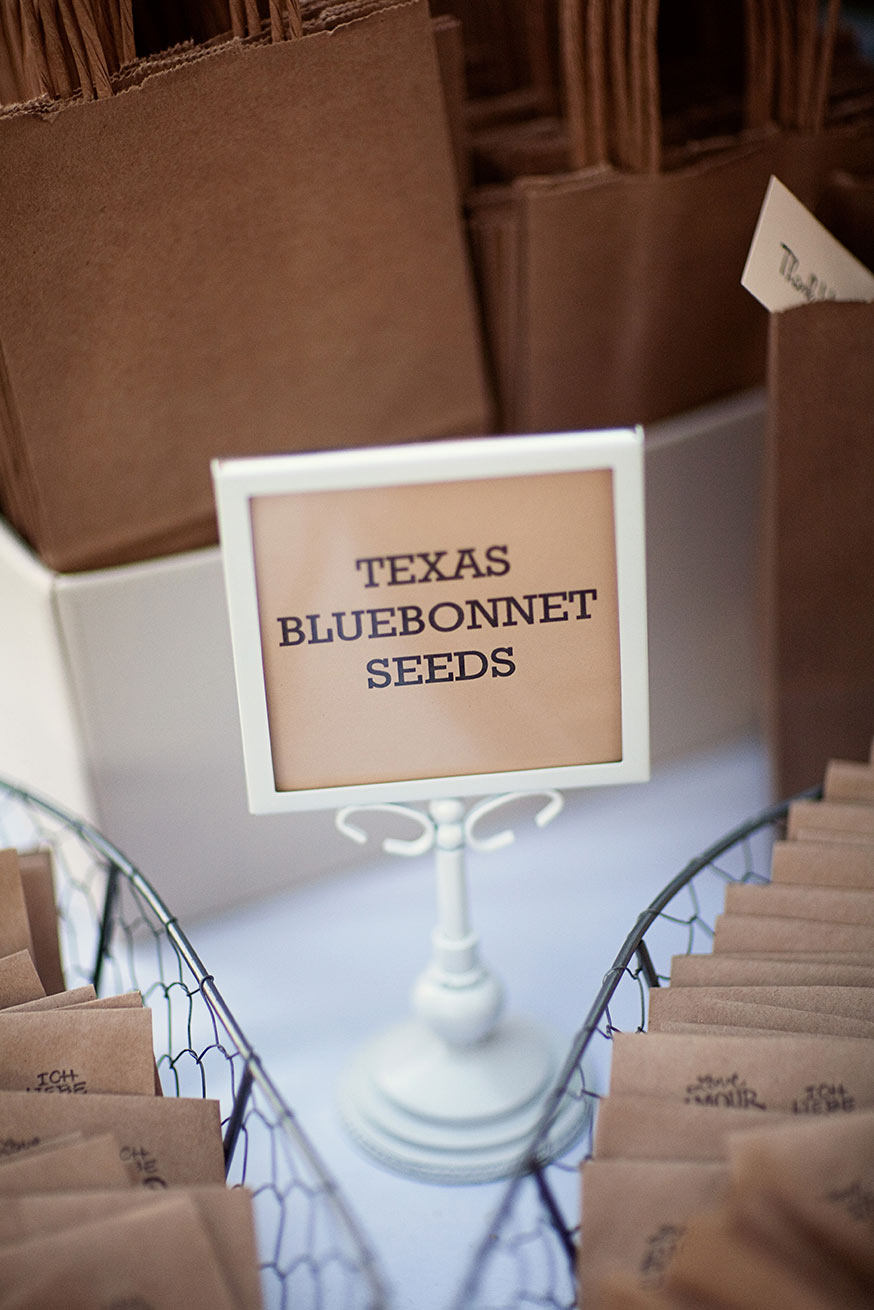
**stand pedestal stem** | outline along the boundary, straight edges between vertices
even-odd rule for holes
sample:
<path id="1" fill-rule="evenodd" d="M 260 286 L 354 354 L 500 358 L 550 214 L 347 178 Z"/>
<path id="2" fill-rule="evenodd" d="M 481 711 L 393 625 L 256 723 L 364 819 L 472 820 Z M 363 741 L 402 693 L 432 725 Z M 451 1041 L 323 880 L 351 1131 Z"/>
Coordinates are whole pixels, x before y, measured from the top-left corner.
<path id="1" fill-rule="evenodd" d="M 350 1134 L 371 1156 L 398 1172 L 432 1181 L 470 1182 L 501 1178 L 512 1172 L 543 1113 L 557 1068 L 557 1047 L 550 1037 L 528 1021 L 502 1018 L 504 999 L 502 985 L 480 959 L 478 936 L 471 930 L 465 863 L 466 845 L 476 843 L 471 834 L 478 815 L 516 798 L 508 797 L 480 804 L 465 819 L 462 802 L 450 798 L 432 801 L 427 816 L 405 808 L 431 835 L 406 844 L 390 838 L 385 847 L 399 854 L 419 854 L 430 847 L 435 851 L 437 915 L 430 962 L 414 984 L 412 996 L 414 1018 L 395 1026 L 367 1045 L 349 1071 L 341 1089 L 341 1108 Z M 549 1145 L 554 1155 L 566 1147 L 583 1129 L 587 1115 L 584 1104 L 573 1102 L 557 1117 Z M 358 841 L 363 838 L 347 821 L 348 810 L 338 815 L 338 826 Z M 513 839 L 507 833 L 478 845 L 487 850 Z M 559 808 L 552 793 L 550 816 Z"/>

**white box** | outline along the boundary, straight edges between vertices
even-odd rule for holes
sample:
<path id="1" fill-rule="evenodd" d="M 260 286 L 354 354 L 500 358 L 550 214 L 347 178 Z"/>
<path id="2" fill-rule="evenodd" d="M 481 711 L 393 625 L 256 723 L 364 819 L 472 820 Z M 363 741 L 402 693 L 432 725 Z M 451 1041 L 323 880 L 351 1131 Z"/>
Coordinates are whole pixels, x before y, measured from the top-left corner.
<path id="1" fill-rule="evenodd" d="M 0 775 L 30 787 L 92 821 L 141 869 L 174 913 L 187 920 L 317 876 L 355 867 L 368 853 L 335 832 L 331 812 L 257 817 L 248 815 L 221 562 L 217 548 L 97 572 L 55 576 L 0 524 Z M 652 751 L 656 763 L 756 729 L 759 721 L 756 555 L 764 397 L 758 390 L 648 428 L 646 439 L 647 550 Z"/>

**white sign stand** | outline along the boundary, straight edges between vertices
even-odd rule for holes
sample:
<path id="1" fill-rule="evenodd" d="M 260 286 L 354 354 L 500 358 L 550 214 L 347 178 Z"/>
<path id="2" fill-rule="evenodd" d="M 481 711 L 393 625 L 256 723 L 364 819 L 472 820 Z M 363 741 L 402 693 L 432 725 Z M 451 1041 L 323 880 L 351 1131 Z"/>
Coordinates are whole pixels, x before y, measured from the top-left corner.
<path id="1" fill-rule="evenodd" d="M 397 805 L 346 807 L 337 814 L 338 830 L 359 843 L 367 840 L 363 831 L 349 821 L 352 814 L 375 810 L 400 813 L 418 822 L 423 830 L 419 838 L 408 841 L 386 838 L 384 851 L 410 858 L 435 851 L 438 913 L 430 962 L 412 988 L 413 1016 L 384 1032 L 362 1050 L 343 1082 L 340 1107 L 349 1132 L 365 1151 L 384 1165 L 415 1178 L 456 1183 L 494 1180 L 510 1174 L 544 1113 L 557 1070 L 558 1049 L 548 1033 L 527 1020 L 503 1017 L 504 993 L 500 982 L 480 958 L 478 937 L 470 925 L 465 863 L 466 847 L 492 852 L 514 841 L 510 829 L 480 840 L 473 831 L 482 818 L 525 797 L 518 792 L 477 803 L 465 817 L 463 802 L 453 798 L 431 801 L 427 813 Z M 589 1113 L 587 1099 L 565 1103 L 553 1122 L 545 1148 L 550 1157 L 565 1150 L 584 1129 Z M 560 812 L 563 803 L 560 793 L 549 791 L 535 821 L 542 828 Z"/>
<path id="2" fill-rule="evenodd" d="M 486 1181 L 510 1174 L 547 1113 L 555 1113 L 542 1153 L 549 1159 L 571 1143 L 585 1124 L 587 1097 L 552 1106 L 558 1051 L 548 1034 L 524 1019 L 503 1016 L 502 985 L 482 962 L 468 913 L 465 848 L 496 850 L 514 839 L 510 830 L 481 841 L 474 832 L 481 819 L 527 793 L 548 798 L 536 821 L 542 826 L 559 812 L 561 788 L 644 781 L 649 770 L 642 430 L 482 438 L 213 462 L 250 810 L 261 815 L 339 806 L 338 827 L 356 842 L 367 838 L 349 817 L 372 809 L 411 816 L 423 831 L 413 842 L 388 838 L 383 849 L 406 857 L 436 853 L 438 918 L 431 960 L 413 988 L 413 1016 L 378 1036 L 357 1057 L 342 1086 L 343 1116 L 357 1143 L 387 1166 L 417 1178 L 457 1182 Z M 492 796 L 465 813 L 461 797 Z M 406 808 L 427 801 L 428 813 Z"/>

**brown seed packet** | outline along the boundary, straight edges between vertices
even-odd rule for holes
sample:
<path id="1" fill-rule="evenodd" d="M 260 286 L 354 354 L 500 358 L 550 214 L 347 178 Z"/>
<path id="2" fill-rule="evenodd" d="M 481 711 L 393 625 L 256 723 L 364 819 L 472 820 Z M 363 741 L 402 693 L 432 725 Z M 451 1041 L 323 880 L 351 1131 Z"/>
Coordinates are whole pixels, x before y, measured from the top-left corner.
<path id="1" fill-rule="evenodd" d="M 95 990 L 91 984 L 85 985 L 41 998 L 12 1008 L 18 1012 L 28 1012 L 60 1009 L 77 1006 L 97 999 Z"/>
<path id="2" fill-rule="evenodd" d="M 262 1302 L 251 1191 L 242 1187 L 214 1186 L 173 1190 L 173 1195 L 184 1194 L 192 1200 L 212 1244 L 216 1259 L 224 1276 L 236 1310 L 258 1310 Z M 56 1193 L 9 1198 L 7 1208 L 14 1209 L 17 1235 L 21 1239 L 63 1230 L 139 1207 L 160 1204 L 166 1193 L 142 1188 L 133 1188 L 126 1191 L 92 1191 L 75 1193 Z"/>
<path id="3" fill-rule="evenodd" d="M 780 1036 L 690 1035 L 667 1033 L 616 1033 L 613 1038 L 610 1094 L 639 1094 L 668 1097 L 680 1103 L 743 1109 L 754 1115 L 770 1110 L 799 1114 L 823 1114 L 874 1107 L 874 1043 L 862 1038 L 785 1034 Z"/>
<path id="4" fill-rule="evenodd" d="M 17 1012 L 21 1012 L 71 1008 L 107 1009 L 144 1008 L 142 993 L 137 991 L 98 997 L 92 985 L 86 985 L 44 997 L 28 1003 L 8 1008 Z"/>
<path id="5" fill-rule="evenodd" d="M 129 1166 L 120 1160 L 118 1140 L 111 1134 L 105 1133 L 86 1138 L 81 1135 L 69 1141 L 41 1150 L 28 1151 L 0 1161 L 0 1196 L 40 1192 L 63 1191 L 84 1188 L 134 1188 L 136 1180 Z"/>
<path id="6" fill-rule="evenodd" d="M 52 856 L 51 851 L 42 850 L 19 854 L 18 861 L 34 952 L 34 962 L 47 994 L 64 991 L 66 986 L 61 958 L 54 884 Z"/>
<path id="7" fill-rule="evenodd" d="M 62 1232 L 0 1248 L 0 1284 L 14 1310 L 44 1310 L 48 1307 L 75 1306 L 77 1310 L 104 1310 L 108 1307 L 148 1307 L 153 1310 L 235 1310 L 228 1289 L 215 1258 L 213 1248 L 193 1201 L 185 1195 L 163 1196 L 161 1204 L 95 1221 Z"/>
<path id="8" fill-rule="evenodd" d="M 795 841 L 776 841 L 772 847 L 771 880 L 774 884 L 812 885 L 840 887 L 874 890 L 874 844 L 858 844 L 837 842 Z"/>
<path id="9" fill-rule="evenodd" d="M 20 873 L 18 854 L 14 849 L 2 849 L 0 853 L 0 956 L 7 956 L 25 949 L 34 960 L 34 949 Z"/>
<path id="10" fill-rule="evenodd" d="M 757 1234 L 790 1263 L 802 1263 L 811 1245 L 818 1249 L 821 1260 L 843 1269 L 866 1286 L 874 1304 L 874 1110 L 847 1116 L 832 1116 L 814 1121 L 788 1121 L 767 1130 L 744 1130 L 729 1140 L 728 1151 L 733 1180 L 731 1212 L 743 1229 Z"/>
<path id="11" fill-rule="evenodd" d="M 659 1028 L 658 1032 L 700 1036 L 709 1035 L 713 1036 L 762 1037 L 772 1038 L 776 1041 L 798 1033 L 798 1027 L 759 1027 L 744 1025 L 735 1025 L 726 1023 L 710 1024 L 702 1022 L 665 1020 Z"/>
<path id="12" fill-rule="evenodd" d="M 870 844 L 874 839 L 874 807 L 830 800 L 802 800 L 790 803 L 787 819 L 787 837 L 791 840 L 805 840 Z"/>
<path id="13" fill-rule="evenodd" d="M 803 1277 L 797 1269 L 775 1257 L 772 1251 L 749 1240 L 729 1222 L 724 1211 L 714 1209 L 690 1219 L 683 1242 L 679 1246 L 665 1281 L 665 1291 L 712 1299 L 723 1310 L 762 1310 L 779 1307 L 794 1310 L 864 1310 L 865 1302 L 846 1299 L 844 1287 L 834 1296 L 824 1287 Z"/>
<path id="14" fill-rule="evenodd" d="M 57 1095 L 107 1092 L 124 1094 L 154 1093 L 154 1063 L 151 1011 L 140 1008 L 86 1010 L 67 1008 L 40 1012 L 0 1011 L 0 1089 Z"/>
<path id="15" fill-rule="evenodd" d="M 705 989 L 681 989 L 683 999 L 692 1002 L 681 1007 L 660 1007 L 650 1014 L 649 1032 L 659 1032 L 685 1030 L 689 1026 L 705 1027 L 710 1031 L 718 1030 L 736 1033 L 810 1034 L 865 1039 L 874 1039 L 874 1025 L 871 1021 L 801 1009 L 698 996 Z"/>
<path id="16" fill-rule="evenodd" d="M 725 913 L 808 919 L 819 921 L 874 926 L 874 891 L 855 889 L 815 887 L 811 886 L 730 884 L 726 889 L 724 907 Z"/>
<path id="17" fill-rule="evenodd" d="M 671 963 L 670 988 L 696 987 L 779 986 L 825 986 L 874 987 L 874 960 L 870 966 L 844 962 L 839 957 L 783 958 L 721 954 L 698 955 L 674 956 Z"/>
<path id="18" fill-rule="evenodd" d="M 823 796 L 825 800 L 843 803 L 874 804 L 874 766 L 869 762 L 863 763 L 841 760 L 830 760 L 826 766 L 823 787 Z"/>
<path id="19" fill-rule="evenodd" d="M 638 1095 L 610 1094 L 598 1102 L 593 1145 L 594 1158 L 649 1158 L 653 1159 L 726 1160 L 728 1134 L 750 1127 L 748 1111 L 735 1108 L 718 1109 L 692 1104 L 679 1104 L 667 1098 Z M 787 1116 L 769 1112 L 765 1117 L 767 1122 L 783 1122 Z"/>
<path id="20" fill-rule="evenodd" d="M 720 1305 L 708 1298 L 686 1296 L 675 1289 L 669 1292 L 662 1289 L 642 1286 L 637 1280 L 627 1275 L 614 1274 L 601 1279 L 597 1291 L 597 1304 L 600 1310 L 723 1310 Z M 580 1310 L 588 1310 L 588 1302 L 585 1306 L 580 1302 Z"/>
<path id="21" fill-rule="evenodd" d="M 578 1265 L 578 1278 L 584 1306 L 597 1305 L 597 1286 L 605 1275 L 621 1271 L 636 1276 L 644 1285 L 659 1286 L 669 1266 L 688 1219 L 698 1211 L 721 1200 L 727 1190 L 728 1172 L 724 1163 L 706 1161 L 618 1160 L 589 1160 L 582 1166 L 582 1216 Z"/>
<path id="22" fill-rule="evenodd" d="M 752 952 L 771 954 L 779 953 L 794 955 L 811 952 L 848 953 L 868 958 L 874 963 L 874 925 L 830 922 L 755 914 L 723 914 L 716 915 L 713 943 L 713 953 L 746 954 Z"/>
<path id="23" fill-rule="evenodd" d="M 861 1021 L 864 1029 L 850 1035 L 866 1036 L 865 1026 L 870 1027 L 870 1035 L 874 1037 L 874 994 L 868 987 L 832 986 L 737 986 L 678 988 L 673 987 L 653 989 L 650 993 L 650 1029 L 654 1017 L 725 1022 L 714 1007 L 741 1004 L 797 1010 L 825 1016 L 841 1016 Z M 829 1032 L 827 1023 L 822 1031 Z M 813 1027 L 805 1031 L 818 1031 Z"/>
<path id="24" fill-rule="evenodd" d="M 28 950 L 21 950 L 0 959 L 0 1009 L 4 1009 L 45 997 L 45 991 Z"/>
<path id="25" fill-rule="evenodd" d="M 215 1184 L 224 1182 L 224 1157 L 218 1101 L 210 1099 L 101 1094 L 46 1096 L 23 1092 L 0 1092 L 0 1156 L 14 1153 L 24 1144 L 36 1145 L 46 1139 L 79 1130 L 87 1136 L 111 1131 L 119 1141 L 121 1162 L 133 1165 L 142 1184 L 161 1187 L 174 1184 Z"/>

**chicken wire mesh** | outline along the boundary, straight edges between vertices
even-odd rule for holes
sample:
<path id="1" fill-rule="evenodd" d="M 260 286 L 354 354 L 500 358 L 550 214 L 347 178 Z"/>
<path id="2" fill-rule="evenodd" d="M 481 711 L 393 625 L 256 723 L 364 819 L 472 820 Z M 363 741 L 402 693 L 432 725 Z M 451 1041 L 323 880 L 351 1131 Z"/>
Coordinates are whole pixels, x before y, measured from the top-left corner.
<path id="1" fill-rule="evenodd" d="M 726 885 L 733 882 L 762 883 L 769 881 L 772 845 L 784 834 L 790 801 L 783 801 L 741 824 L 691 861 L 665 887 L 637 919 L 618 952 L 572 1044 L 547 1107 L 517 1172 L 507 1185 L 494 1216 L 478 1243 L 451 1310 L 573 1310 L 577 1305 L 575 1269 L 581 1205 L 580 1164 L 590 1153 L 596 1101 L 608 1090 L 612 1034 L 618 1031 L 643 1031 L 646 1027 L 648 991 L 669 981 L 671 956 L 711 951 L 716 915 L 722 911 Z M 544 1148 L 551 1125 L 570 1099 L 592 1102 L 586 1136 L 561 1158 L 549 1161 Z M 820 795 L 816 790 L 803 794 L 806 799 Z"/>
<path id="2" fill-rule="evenodd" d="M 0 779 L 0 847 L 49 850 L 52 855 L 62 957 L 68 988 L 92 982 L 101 995 L 139 990 L 152 1013 L 156 1060 L 165 1095 L 212 1098 L 219 1102 L 223 1128 L 226 1172 L 229 1184 L 244 1184 L 253 1191 L 264 1306 L 281 1310 L 375 1310 L 388 1304 L 381 1273 L 362 1228 L 294 1115 L 277 1090 L 186 935 L 144 876 L 100 833 L 47 800 Z"/>
<path id="3" fill-rule="evenodd" d="M 248 1185 L 254 1194 L 265 1306 L 327 1310 L 382 1310 L 391 1303 L 376 1257 L 354 1213 L 240 1029 L 215 982 L 177 922 L 144 876 L 99 832 L 31 793 L 0 779 L 0 846 L 52 850 L 60 931 L 67 986 L 93 982 L 101 995 L 137 989 L 152 1010 L 156 1058 L 165 1095 L 214 1097 L 221 1105 L 228 1182 Z M 645 1029 L 649 988 L 668 982 L 672 955 L 709 951 L 727 883 L 768 881 L 772 843 L 784 834 L 788 800 L 742 824 L 691 861 L 640 914 L 618 952 L 570 1048 L 546 1110 L 462 1278 L 450 1310 L 573 1310 L 577 1303 L 575 1269 L 580 1203 L 579 1165 L 591 1150 L 592 1113 L 585 1137 L 560 1158 L 548 1160 L 549 1128 L 571 1099 L 590 1101 L 592 1112 L 608 1086 L 612 1033 Z"/>

